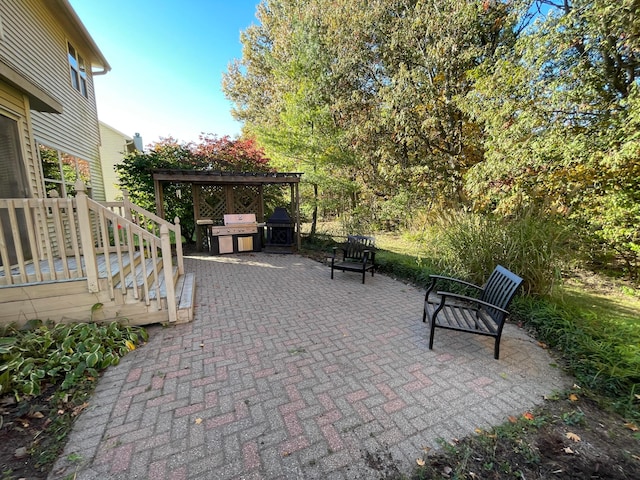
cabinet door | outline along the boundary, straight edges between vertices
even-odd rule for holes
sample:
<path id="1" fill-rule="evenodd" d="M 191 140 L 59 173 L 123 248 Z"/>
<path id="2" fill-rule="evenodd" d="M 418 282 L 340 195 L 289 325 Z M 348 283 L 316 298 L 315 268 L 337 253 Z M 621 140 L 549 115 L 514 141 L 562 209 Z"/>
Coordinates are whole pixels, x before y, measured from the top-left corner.
<path id="1" fill-rule="evenodd" d="M 218 237 L 219 245 L 219 253 L 222 254 L 229 253 L 233 253 L 233 237 L 231 236 L 220 236 Z"/>
<path id="2" fill-rule="evenodd" d="M 253 250 L 253 237 L 237 237 L 238 247 L 238 251 L 240 252 L 251 251 Z"/>

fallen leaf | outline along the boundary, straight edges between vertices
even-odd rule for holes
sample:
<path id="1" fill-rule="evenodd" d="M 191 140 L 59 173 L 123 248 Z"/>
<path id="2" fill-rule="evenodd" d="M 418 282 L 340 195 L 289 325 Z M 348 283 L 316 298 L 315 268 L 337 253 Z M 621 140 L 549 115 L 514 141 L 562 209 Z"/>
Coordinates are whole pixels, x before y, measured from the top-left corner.
<path id="1" fill-rule="evenodd" d="M 517 423 L 518 419 L 517 418 L 513 416 L 509 416 L 508 419 L 509 422 L 512 423 Z"/>
<path id="2" fill-rule="evenodd" d="M 43 412 L 37 411 L 30 414 L 29 413 L 29 417 L 33 418 L 38 419 L 44 418 L 44 414 L 42 413 Z"/>
<path id="3" fill-rule="evenodd" d="M 544 349 L 546 349 L 549 347 L 544 343 L 542 342 L 538 342 L 538 346 Z"/>
<path id="4" fill-rule="evenodd" d="M 574 452 L 570 447 L 566 447 L 562 450 L 567 454 L 574 454 Z"/>
<path id="5" fill-rule="evenodd" d="M 422 448 L 425 453 L 428 453 L 431 449 L 431 447 L 426 446 Z"/>
<path id="6" fill-rule="evenodd" d="M 625 423 L 624 426 L 628 429 L 635 432 L 639 430 L 638 426 L 634 423 L 630 422 L 629 423 Z"/>
<path id="7" fill-rule="evenodd" d="M 483 430 L 479 428 L 476 428 L 475 431 L 475 433 L 480 435 L 481 434 L 483 433 Z"/>
<path id="8" fill-rule="evenodd" d="M 572 432 L 568 432 L 567 434 L 566 432 L 566 437 L 571 440 L 575 442 L 580 442 L 581 440 L 580 436 Z"/>
<path id="9" fill-rule="evenodd" d="M 201 424 L 203 420 L 201 419 L 203 418 L 196 418 L 195 420 L 195 424 L 199 425 L 200 424 Z"/>
<path id="10" fill-rule="evenodd" d="M 425 460 L 424 460 L 420 458 L 419 458 L 415 460 L 417 461 L 416 462 L 418 466 L 424 466 L 425 464 Z"/>
<path id="11" fill-rule="evenodd" d="M 578 396 L 574 394 L 570 394 L 568 398 L 570 401 L 575 402 L 579 400 Z"/>
<path id="12" fill-rule="evenodd" d="M 527 412 L 523 414 L 523 418 L 530 421 L 534 420 L 534 418 L 535 418 L 533 414 L 529 412 Z"/>
<path id="13" fill-rule="evenodd" d="M 80 414 L 83 410 L 89 406 L 89 404 L 88 402 L 84 402 L 84 403 L 73 408 L 71 415 L 75 417 L 76 416 Z"/>
<path id="14" fill-rule="evenodd" d="M 130 340 L 126 340 L 125 343 L 129 351 L 132 351 L 136 349 L 136 346 Z"/>

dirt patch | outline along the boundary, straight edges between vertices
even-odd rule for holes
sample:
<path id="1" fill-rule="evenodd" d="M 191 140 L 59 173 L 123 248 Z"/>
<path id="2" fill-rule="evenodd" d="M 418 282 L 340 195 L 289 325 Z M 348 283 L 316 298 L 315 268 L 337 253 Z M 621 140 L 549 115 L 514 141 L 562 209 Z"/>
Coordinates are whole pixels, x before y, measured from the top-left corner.
<path id="1" fill-rule="evenodd" d="M 479 432 L 453 445 L 445 445 L 442 452 L 424 457 L 425 466 L 415 469 L 412 480 L 436 478 L 503 479 L 523 478 L 530 479 L 613 479 L 628 480 L 640 478 L 640 437 L 633 423 L 627 422 L 618 415 L 607 411 L 591 400 L 580 398 L 576 400 L 549 400 L 526 419 L 510 419 L 514 422 L 488 432 Z"/>
<path id="2" fill-rule="evenodd" d="M 394 461 L 390 452 L 388 451 L 378 451 L 373 453 L 369 452 L 365 452 L 364 455 L 365 462 L 368 467 L 376 471 L 381 479 L 390 479 L 401 478 L 401 476 L 395 461 Z"/>
<path id="3" fill-rule="evenodd" d="M 0 413 L 2 417 L 0 425 L 0 479 L 4 480 L 24 478 L 31 480 L 46 479 L 49 466 L 39 464 L 38 456 L 35 452 L 39 445 L 49 437 L 54 437 L 54 432 L 46 432 L 46 428 L 51 424 L 49 406 L 43 394 L 29 402 L 17 403 L 13 397 L 5 396 L 0 399 Z"/>

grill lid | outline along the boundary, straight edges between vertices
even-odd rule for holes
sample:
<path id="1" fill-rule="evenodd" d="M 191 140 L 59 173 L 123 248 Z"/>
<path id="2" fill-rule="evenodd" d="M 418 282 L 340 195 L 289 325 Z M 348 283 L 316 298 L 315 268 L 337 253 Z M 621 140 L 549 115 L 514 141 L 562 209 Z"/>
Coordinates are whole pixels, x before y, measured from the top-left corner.
<path id="1" fill-rule="evenodd" d="M 241 225 L 256 224 L 256 218 L 255 214 L 252 213 L 248 214 L 224 214 L 224 225 L 226 226 Z"/>

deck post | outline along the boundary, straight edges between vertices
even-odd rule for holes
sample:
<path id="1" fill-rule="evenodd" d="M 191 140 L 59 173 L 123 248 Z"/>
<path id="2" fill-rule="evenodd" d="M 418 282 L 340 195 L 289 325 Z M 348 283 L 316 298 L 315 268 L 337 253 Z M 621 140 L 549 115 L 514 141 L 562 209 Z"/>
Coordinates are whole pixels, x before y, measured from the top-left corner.
<path id="1" fill-rule="evenodd" d="M 79 233 L 84 260 L 87 279 L 88 291 L 94 293 L 99 291 L 97 262 L 92 233 L 92 222 L 90 217 L 85 184 L 82 180 L 78 179 L 75 184 L 76 196 L 76 208 Z"/>
<path id="2" fill-rule="evenodd" d="M 122 189 L 123 199 L 123 207 L 124 211 L 123 213 L 125 218 L 129 221 L 133 222 L 133 218 L 131 212 L 132 208 L 131 207 L 131 202 L 129 197 L 129 193 L 128 189 Z"/>
<path id="3" fill-rule="evenodd" d="M 177 320 L 177 307 L 175 293 L 175 287 L 173 273 L 171 246 L 169 231 L 167 224 L 161 224 L 160 229 L 161 249 L 162 253 L 163 271 L 167 300 L 167 306 L 169 317 L 169 322 L 174 324 Z"/>
<path id="4" fill-rule="evenodd" d="M 179 217 L 176 216 L 174 219 L 175 229 L 175 233 L 176 239 L 175 237 L 176 247 L 176 256 L 178 267 L 178 272 L 180 275 L 184 275 L 184 264 L 182 243 L 181 226 Z"/>

